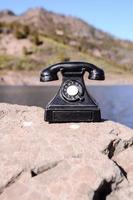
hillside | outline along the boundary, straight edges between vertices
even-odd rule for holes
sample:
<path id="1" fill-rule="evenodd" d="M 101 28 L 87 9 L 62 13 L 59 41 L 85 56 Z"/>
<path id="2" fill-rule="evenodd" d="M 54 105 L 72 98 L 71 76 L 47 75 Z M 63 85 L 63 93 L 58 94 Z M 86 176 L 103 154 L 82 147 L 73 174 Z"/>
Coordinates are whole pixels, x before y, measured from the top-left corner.
<path id="1" fill-rule="evenodd" d="M 31 70 L 35 70 L 39 68 L 43 65 L 51 64 L 52 63 L 67 60 L 85 60 L 91 62 L 98 65 L 102 65 L 106 70 L 112 72 L 116 72 L 133 71 L 133 42 L 120 40 L 104 32 L 93 27 L 82 20 L 75 17 L 70 16 L 66 16 L 53 13 L 41 8 L 37 8 L 35 9 L 31 9 L 22 14 L 18 16 L 11 11 L 7 10 L 0 12 L 0 69 L 7 69 L 14 70 L 12 69 Z"/>

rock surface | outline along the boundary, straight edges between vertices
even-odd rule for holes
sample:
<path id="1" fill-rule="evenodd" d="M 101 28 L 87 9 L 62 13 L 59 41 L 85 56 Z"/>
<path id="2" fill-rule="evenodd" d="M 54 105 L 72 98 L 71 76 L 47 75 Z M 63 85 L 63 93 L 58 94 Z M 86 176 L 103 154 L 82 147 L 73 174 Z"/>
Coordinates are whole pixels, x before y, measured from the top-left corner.
<path id="1" fill-rule="evenodd" d="M 0 200 L 68 200 L 115 200 L 119 199 L 128 200 L 133 199 L 133 189 L 132 185 L 133 181 L 133 151 L 132 147 L 133 143 L 133 130 L 130 129 L 120 124 L 109 121 L 105 121 L 101 123 L 75 123 L 49 124 L 43 121 L 43 116 L 44 112 L 42 108 L 21 106 L 16 105 L 0 104 L 0 189 Z"/>

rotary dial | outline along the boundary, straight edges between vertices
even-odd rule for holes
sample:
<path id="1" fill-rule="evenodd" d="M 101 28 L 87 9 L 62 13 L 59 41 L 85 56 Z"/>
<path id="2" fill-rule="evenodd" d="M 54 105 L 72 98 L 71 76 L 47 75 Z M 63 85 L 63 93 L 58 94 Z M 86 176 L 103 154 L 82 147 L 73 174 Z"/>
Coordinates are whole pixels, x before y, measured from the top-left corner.
<path id="1" fill-rule="evenodd" d="M 76 81 L 72 80 L 68 80 L 70 81 L 66 81 L 63 85 L 62 91 L 62 95 L 66 100 L 71 101 L 75 101 L 81 99 L 83 94 L 83 90 L 81 84 Z"/>

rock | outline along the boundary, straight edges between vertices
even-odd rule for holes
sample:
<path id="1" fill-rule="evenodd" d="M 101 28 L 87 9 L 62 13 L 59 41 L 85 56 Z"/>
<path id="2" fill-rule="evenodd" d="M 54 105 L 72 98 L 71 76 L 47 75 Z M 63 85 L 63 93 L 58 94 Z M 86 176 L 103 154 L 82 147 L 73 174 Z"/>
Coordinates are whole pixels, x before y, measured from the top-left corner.
<path id="1" fill-rule="evenodd" d="M 59 36 L 63 36 L 64 35 L 64 31 L 58 29 L 54 31 L 57 32 L 55 33 Z"/>
<path id="2" fill-rule="evenodd" d="M 92 52 L 93 55 L 97 57 L 102 57 L 101 53 L 99 49 L 95 48 Z"/>
<path id="3" fill-rule="evenodd" d="M 118 190 L 118 191 L 113 193 L 109 199 L 110 200 L 117 199 L 132 200 L 133 198 L 133 148 L 131 147 L 121 152 L 117 155 L 113 157 L 113 160 L 120 166 L 122 166 L 122 169 L 125 174 L 126 179 L 127 177 L 128 183 L 123 189 L 123 187 Z"/>
<path id="4" fill-rule="evenodd" d="M 132 186 L 132 165 L 130 165 L 133 160 L 131 152 L 132 151 L 133 137 L 133 131 L 126 127 L 117 123 L 109 121 L 105 121 L 100 123 L 75 123 L 49 124 L 43 120 L 44 110 L 40 108 L 5 104 L 0 104 L 0 156 L 1 160 L 0 167 L 0 200 L 14 200 L 18 199 L 25 200 L 35 199 L 40 200 L 92 200 L 100 200 L 105 199 L 114 200 L 119 199 L 123 196 L 129 195 L 133 198 L 131 195 L 133 191 Z M 129 151 L 130 157 L 127 156 Z"/>
<path id="5" fill-rule="evenodd" d="M 32 50 L 33 46 L 32 42 L 27 39 L 19 40 L 16 38 L 14 36 L 11 32 L 10 34 L 10 29 L 5 28 L 4 30 L 3 28 L 3 32 L 5 33 L 9 33 L 7 35 L 3 34 L 1 39 L 0 42 L 0 54 L 5 55 L 5 54 L 7 55 L 14 56 L 14 54 L 17 58 L 17 56 L 20 57 L 24 56 L 24 50 L 25 48 L 28 52 Z M 11 60 L 9 63 L 10 66 L 10 62 L 12 62 Z M 14 64 L 15 66 L 15 63 Z"/>

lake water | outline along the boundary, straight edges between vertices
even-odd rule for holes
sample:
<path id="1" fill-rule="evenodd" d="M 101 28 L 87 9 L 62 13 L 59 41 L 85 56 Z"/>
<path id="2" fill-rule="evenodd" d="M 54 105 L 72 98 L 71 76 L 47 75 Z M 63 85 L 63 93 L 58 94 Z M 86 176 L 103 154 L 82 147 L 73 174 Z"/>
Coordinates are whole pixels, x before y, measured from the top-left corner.
<path id="1" fill-rule="evenodd" d="M 132 128 L 133 128 L 133 85 L 128 85 L 124 86 L 90 86 L 87 88 L 89 92 L 97 101 L 98 102 L 101 109 L 102 114 L 102 118 L 111 120 L 122 123 Z M 0 86 L 0 102 L 4 102 L 9 103 L 22 105 L 37 106 L 42 107 L 44 108 L 50 99 L 54 96 L 58 89 L 58 87 L 56 86 Z"/>

